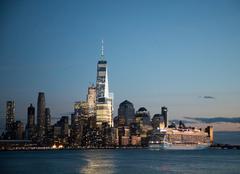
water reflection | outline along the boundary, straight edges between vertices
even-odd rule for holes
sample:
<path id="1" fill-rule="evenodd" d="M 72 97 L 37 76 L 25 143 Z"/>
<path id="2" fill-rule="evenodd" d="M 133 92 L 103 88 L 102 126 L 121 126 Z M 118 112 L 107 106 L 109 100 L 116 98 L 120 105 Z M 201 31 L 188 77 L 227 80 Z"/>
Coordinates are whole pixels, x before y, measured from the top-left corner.
<path id="1" fill-rule="evenodd" d="M 89 151 L 84 153 L 84 160 L 88 161 L 87 162 L 86 165 L 85 165 L 80 169 L 80 173 L 91 174 L 97 174 L 95 173 L 102 174 L 113 174 L 116 167 L 114 163 L 114 157 L 112 153 L 107 153 L 103 151 L 93 150 L 94 151 Z"/>

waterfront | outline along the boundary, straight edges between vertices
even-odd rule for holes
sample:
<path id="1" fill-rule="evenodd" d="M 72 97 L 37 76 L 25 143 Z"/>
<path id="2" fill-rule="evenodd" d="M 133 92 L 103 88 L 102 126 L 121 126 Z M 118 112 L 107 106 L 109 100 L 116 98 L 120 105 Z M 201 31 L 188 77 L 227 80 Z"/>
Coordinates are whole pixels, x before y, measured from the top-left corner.
<path id="1" fill-rule="evenodd" d="M 5 151 L 0 152 L 0 163 L 1 173 L 8 174 L 22 173 L 29 174 L 33 173 L 37 174 L 44 173 L 58 174 L 61 173 L 65 174 L 80 173 L 92 174 L 97 173 L 101 174 L 110 173 L 168 173 L 173 174 L 178 173 L 195 173 L 199 174 L 210 173 L 239 173 L 240 169 L 239 162 L 240 164 L 240 150 L 232 150 L 210 149 L 190 151 L 162 151 L 153 151 L 146 149 L 91 149 L 85 150 L 64 150 L 30 151 Z M 239 132 L 215 132 L 215 143 L 230 144 L 240 144 Z"/>
<path id="2" fill-rule="evenodd" d="M 33 173 L 37 174 L 44 173 L 52 173 L 50 174 L 61 173 L 67 174 L 74 173 L 126 173 L 200 173 L 239 173 L 240 167 L 239 165 L 240 161 L 240 150 L 218 150 L 210 149 L 194 151 L 153 151 L 145 149 L 114 149 L 116 150 L 108 149 L 97 149 L 95 150 L 76 150 L 48 151 L 39 151 L 33 152 L 29 151 L 13 152 L 0 152 L 0 165 L 2 173 L 6 174 L 17 173 Z"/>

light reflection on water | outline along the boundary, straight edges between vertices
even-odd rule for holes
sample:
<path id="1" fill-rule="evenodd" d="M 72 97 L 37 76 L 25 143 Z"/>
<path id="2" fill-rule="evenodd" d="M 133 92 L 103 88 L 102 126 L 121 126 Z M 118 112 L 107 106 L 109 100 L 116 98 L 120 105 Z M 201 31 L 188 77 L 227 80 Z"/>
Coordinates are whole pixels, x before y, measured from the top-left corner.
<path id="1" fill-rule="evenodd" d="M 137 150 L 120 150 L 95 150 L 85 151 L 81 154 L 84 161 L 80 167 L 79 165 L 79 173 L 92 174 L 100 174 L 125 173 L 123 174 L 131 173 L 145 174 L 164 173 L 177 174 L 181 173 L 188 174 L 193 173 L 197 174 L 214 173 L 224 174 L 227 173 L 235 173 L 240 169 L 238 165 L 239 161 L 239 154 L 240 154 L 238 150 L 232 151 L 215 150 L 183 151 L 152 151 L 143 149 Z"/>
<path id="2" fill-rule="evenodd" d="M 110 153 L 104 154 L 101 152 L 96 151 L 92 151 L 87 153 L 86 153 L 82 156 L 84 156 L 87 163 L 85 164 L 87 165 L 82 166 L 80 170 L 80 173 L 89 174 L 110 174 L 114 173 L 115 166 L 114 162 L 114 158 L 113 154 Z"/>
<path id="3" fill-rule="evenodd" d="M 232 173 L 239 173 L 240 169 L 240 150 L 222 150 L 210 149 L 195 151 L 152 151 L 145 149 L 96 149 L 94 150 L 75 150 L 53 151 L 38 151 L 30 152 L 32 151 L 24 152 L 23 151 L 17 152 L 0 152 L 0 173 L 7 174 L 23 173 L 26 174 L 44 174 L 42 173 L 51 174 L 77 174 L 81 173 L 90 174 L 110 174 L 114 173 L 125 174 L 131 174 L 135 173 L 140 174 L 153 174 L 157 173 L 172 174 L 196 174 L 215 173 L 219 174 Z"/>

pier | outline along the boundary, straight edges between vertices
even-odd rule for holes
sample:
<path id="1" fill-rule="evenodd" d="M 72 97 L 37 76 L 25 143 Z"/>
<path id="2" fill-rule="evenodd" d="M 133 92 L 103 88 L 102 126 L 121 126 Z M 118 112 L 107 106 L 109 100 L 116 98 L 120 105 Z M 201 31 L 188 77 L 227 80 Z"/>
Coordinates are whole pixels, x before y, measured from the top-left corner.
<path id="1" fill-rule="evenodd" d="M 236 145 L 224 144 L 213 144 L 209 147 L 211 148 L 218 149 L 236 149 L 240 150 L 240 145 Z"/>

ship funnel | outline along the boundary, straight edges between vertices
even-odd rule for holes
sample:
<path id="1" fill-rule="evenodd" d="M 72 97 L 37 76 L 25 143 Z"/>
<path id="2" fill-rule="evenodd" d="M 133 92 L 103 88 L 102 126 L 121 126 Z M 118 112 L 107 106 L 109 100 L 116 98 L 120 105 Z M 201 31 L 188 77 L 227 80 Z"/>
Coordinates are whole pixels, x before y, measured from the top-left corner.
<path id="1" fill-rule="evenodd" d="M 214 139 L 213 130 L 213 126 L 208 126 L 205 130 L 206 133 L 207 131 L 209 138 L 210 136 L 210 143 L 213 144 Z"/>

